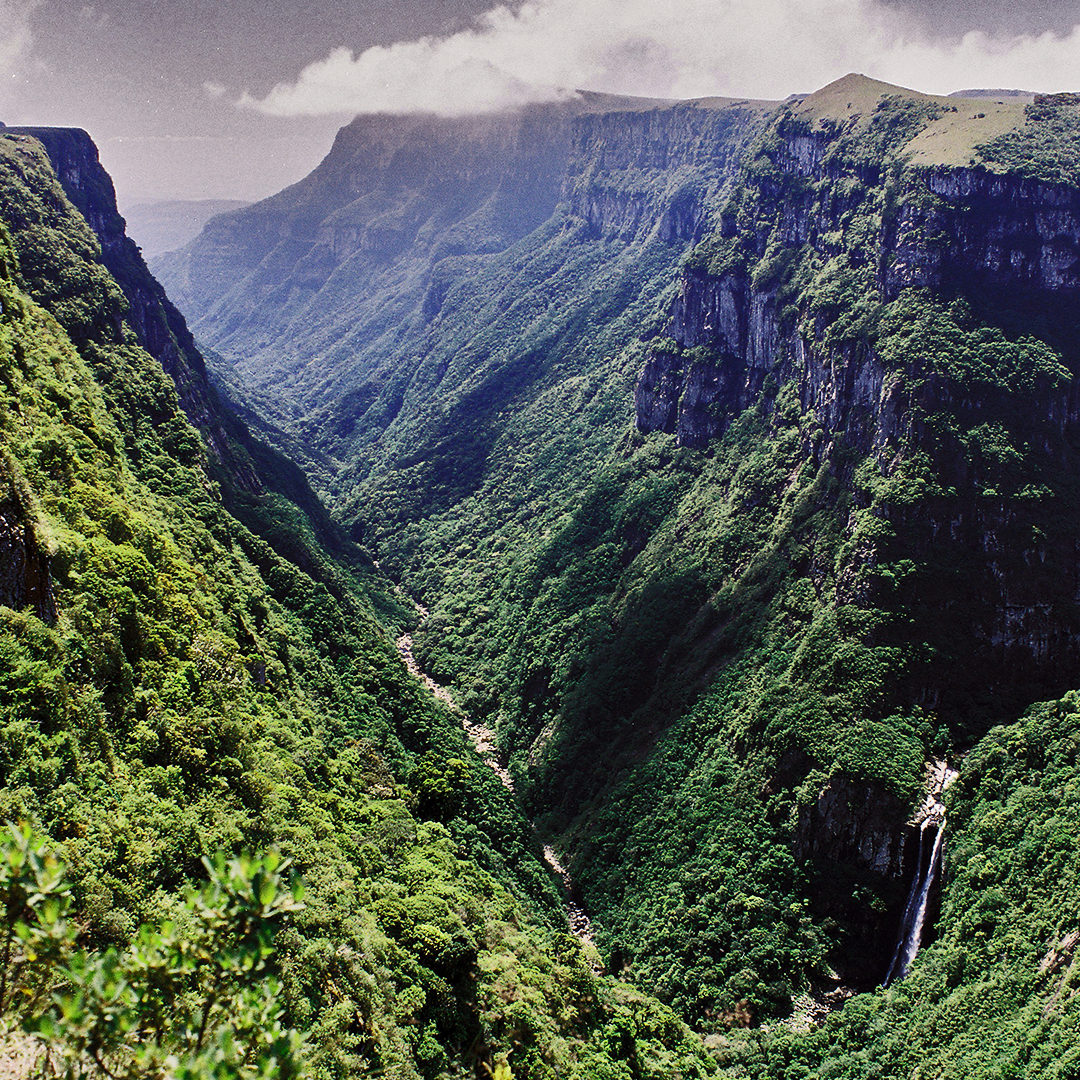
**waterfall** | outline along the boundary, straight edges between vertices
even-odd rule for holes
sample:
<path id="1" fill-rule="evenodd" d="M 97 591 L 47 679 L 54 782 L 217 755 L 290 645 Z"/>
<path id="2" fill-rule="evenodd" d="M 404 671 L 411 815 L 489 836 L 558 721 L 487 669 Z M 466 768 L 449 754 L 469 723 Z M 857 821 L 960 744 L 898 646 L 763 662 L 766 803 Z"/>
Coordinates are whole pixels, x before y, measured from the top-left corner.
<path id="1" fill-rule="evenodd" d="M 920 948 L 931 889 L 940 869 L 945 829 L 945 817 L 943 809 L 938 817 L 925 819 L 922 823 L 919 836 L 918 862 L 901 923 L 897 946 L 883 984 L 886 987 L 905 976 Z M 929 859 L 924 866 L 925 835 L 928 828 L 935 826 L 936 831 Z"/>

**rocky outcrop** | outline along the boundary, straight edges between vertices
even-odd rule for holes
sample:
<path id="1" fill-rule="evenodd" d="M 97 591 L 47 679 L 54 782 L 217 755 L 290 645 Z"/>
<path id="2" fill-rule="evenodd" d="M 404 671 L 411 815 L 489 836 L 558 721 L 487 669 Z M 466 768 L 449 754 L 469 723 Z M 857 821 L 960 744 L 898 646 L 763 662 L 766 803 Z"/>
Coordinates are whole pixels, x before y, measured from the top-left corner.
<path id="1" fill-rule="evenodd" d="M 850 430 L 853 419 L 861 430 L 860 447 L 881 446 L 895 439 L 902 423 L 897 405 L 910 406 L 871 349 L 826 350 L 817 335 L 821 320 L 796 322 L 796 312 L 789 310 L 782 326 L 775 290 L 753 286 L 744 270 L 712 275 L 702 268 L 689 268 L 682 274 L 663 339 L 651 352 L 634 390 L 638 430 L 675 433 L 680 445 L 702 446 L 722 434 L 733 418 L 756 399 L 767 377 L 797 380 L 804 409 L 814 410 L 825 431 Z M 906 178 L 907 190 L 892 194 L 899 206 L 895 219 L 883 226 L 878 241 L 878 294 L 882 301 L 892 300 L 905 288 L 927 288 L 944 297 L 963 296 L 991 319 L 995 312 L 986 308 L 997 296 L 1010 295 L 1012 308 L 1027 303 L 1046 312 L 1051 325 L 1069 320 L 1066 312 L 1080 310 L 1080 190 L 972 169 L 936 169 L 913 173 Z M 776 231 L 788 246 L 818 243 L 825 258 L 832 254 L 824 239 L 842 229 L 851 205 L 843 199 L 823 205 L 787 206 Z M 980 402 L 948 400 L 951 392 L 941 380 L 925 382 L 921 395 L 937 408 L 954 405 L 977 412 Z M 1076 407 L 1063 392 L 1045 405 L 1061 423 L 1076 420 Z M 798 173 L 811 169 L 820 155 L 802 147 L 803 140 L 785 158 Z"/>
<path id="2" fill-rule="evenodd" d="M 573 219 L 583 223 L 589 237 L 628 240 L 652 232 L 669 242 L 698 240 L 711 222 L 710 208 L 734 176 L 750 137 L 758 131 L 767 109 L 763 102 L 717 100 L 706 102 L 667 103 L 582 115 L 573 125 L 571 150 L 562 193 Z"/>
<path id="3" fill-rule="evenodd" d="M 910 854 L 907 850 L 911 837 L 908 822 L 910 811 L 906 802 L 879 786 L 834 776 L 819 793 L 816 799 L 800 812 L 796 836 L 796 853 L 799 860 L 816 859 L 834 863 L 848 863 L 886 878 L 910 877 Z"/>
<path id="4" fill-rule="evenodd" d="M 802 359 L 803 345 L 797 335 L 782 335 L 777 322 L 775 298 L 768 291 L 754 292 L 740 275 L 731 274 L 715 277 L 693 268 L 682 273 L 671 311 L 666 344 L 653 349 L 635 387 L 636 424 L 641 432 L 660 430 L 675 434 L 680 445 L 700 447 L 722 434 L 732 420 L 756 398 L 769 374 L 783 377 L 793 369 L 791 353 Z"/>
<path id="5" fill-rule="evenodd" d="M 42 620 L 50 623 L 56 620 L 56 610 L 52 587 L 48 553 L 42 550 L 37 541 L 32 523 L 17 501 L 9 495 L 0 504 L 0 606 L 21 610 L 28 607 Z"/>
<path id="6" fill-rule="evenodd" d="M 1010 289 L 1030 294 L 1040 292 L 1080 297 L 1080 190 L 1073 187 L 989 172 L 984 169 L 948 169 L 939 167 L 925 170 L 912 182 L 923 184 L 933 199 L 904 201 L 884 241 L 890 255 L 882 281 L 884 295 L 891 299 L 903 288 L 917 286 L 965 295 L 987 290 Z"/>
<path id="7" fill-rule="evenodd" d="M 821 789 L 815 800 L 801 810 L 795 836 L 796 855 L 800 860 L 819 859 L 834 863 L 847 863 L 887 878 L 910 880 L 913 874 L 913 859 L 921 826 L 928 821 L 944 821 L 943 793 L 958 774 L 944 760 L 927 764 L 925 795 L 914 813 L 907 802 L 880 786 L 835 776 Z"/>
<path id="8" fill-rule="evenodd" d="M 899 940 L 904 939 L 904 922 L 913 891 L 920 885 L 927 885 L 921 915 L 929 928 L 935 915 L 941 876 L 929 881 L 929 860 L 945 826 L 944 792 L 958 774 L 943 760 L 927 764 L 924 797 L 916 809 L 879 785 L 837 775 L 827 781 L 814 800 L 800 810 L 794 837 L 796 857 L 803 863 L 818 866 L 827 876 L 842 866 L 862 880 L 876 883 L 875 892 L 891 898 L 886 912 L 869 910 L 859 902 L 857 892 L 820 888 L 816 901 L 820 914 L 842 919 L 856 938 L 838 958 L 842 978 L 854 987 L 868 988 L 887 977 L 895 963 Z"/>

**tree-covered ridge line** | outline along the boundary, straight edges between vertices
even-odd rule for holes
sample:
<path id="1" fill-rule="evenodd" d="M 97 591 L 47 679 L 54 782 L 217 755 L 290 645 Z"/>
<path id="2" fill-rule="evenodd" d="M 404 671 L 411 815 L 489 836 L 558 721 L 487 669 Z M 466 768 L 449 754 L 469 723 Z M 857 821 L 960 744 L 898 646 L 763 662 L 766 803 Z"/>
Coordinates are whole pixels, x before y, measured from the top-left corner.
<path id="1" fill-rule="evenodd" d="M 126 318 L 139 344 L 153 356 L 176 385 L 181 410 L 201 435 L 206 449 L 205 467 L 229 511 L 286 558 L 323 583 L 340 599 L 345 590 L 334 564 L 345 561 L 355 579 L 367 586 L 368 601 L 387 617 L 400 619 L 402 615 L 368 561 L 332 520 L 299 467 L 250 432 L 229 401 L 212 385 L 203 359 L 184 320 L 149 271 L 117 210 L 111 178 L 100 164 L 95 145 L 84 130 L 60 128 L 17 128 L 6 130 L 24 153 L 32 155 L 40 142 L 68 200 L 77 209 L 100 246 L 99 261 L 120 288 L 126 301 Z M 34 192 L 24 184 L 17 199 L 9 201 L 9 212 L 19 217 L 30 214 L 39 226 L 53 227 L 67 212 L 56 200 L 61 193 L 43 188 Z M 38 280 L 29 277 L 25 282 L 31 293 L 48 304 L 49 274 Z M 38 257 L 29 242 L 25 255 L 31 265 Z M 16 229 L 16 246 L 30 233 Z"/>
<path id="2" fill-rule="evenodd" d="M 31 821 L 67 865 L 80 950 L 126 949 L 143 923 L 183 922 L 183 889 L 203 875 L 202 859 L 222 850 L 278 848 L 307 881 L 306 907 L 276 942 L 287 1024 L 309 1031 L 311 1074 L 325 1078 L 382 1070 L 401 1077 L 467 1076 L 485 1068 L 520 1077 L 592 1076 L 632 1059 L 643 1076 L 710 1074 L 701 1044 L 667 1008 L 612 980 L 596 978 L 564 924 L 558 893 L 520 812 L 468 745 L 458 722 L 409 676 L 346 565 L 337 564 L 333 592 L 231 516 L 207 471 L 199 435 L 181 412 L 175 387 L 126 325 L 123 295 L 98 260 L 95 237 L 65 200 L 41 150 L 27 140 L 0 139 L 0 437 L 4 453 L 5 520 L 50 563 L 54 611 L 0 609 L 0 818 Z M 28 285 L 71 326 L 76 338 L 26 291 Z"/>

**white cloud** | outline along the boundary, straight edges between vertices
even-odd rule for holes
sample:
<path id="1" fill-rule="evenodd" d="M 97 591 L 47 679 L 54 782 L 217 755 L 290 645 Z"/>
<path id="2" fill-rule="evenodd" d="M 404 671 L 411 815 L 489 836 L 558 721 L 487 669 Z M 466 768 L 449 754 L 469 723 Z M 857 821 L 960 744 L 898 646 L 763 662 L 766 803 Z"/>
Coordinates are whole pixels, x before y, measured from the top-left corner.
<path id="1" fill-rule="evenodd" d="M 991 88 L 1021 88 L 1048 92 L 1080 91 L 1080 24 L 1069 35 L 1059 36 L 1049 33 L 1038 36 L 1022 36 L 1004 40 L 992 38 L 980 31 L 970 32 L 957 41 L 943 44 L 930 44 L 923 42 L 899 42 L 879 62 L 880 78 L 889 78 L 895 70 L 910 84 L 933 93 L 978 87 Z"/>
<path id="2" fill-rule="evenodd" d="M 0 0 L 0 75 L 7 76 L 15 74 L 29 57 L 32 41 L 30 26 L 30 15 L 41 0 Z"/>
<path id="3" fill-rule="evenodd" d="M 224 96 L 227 91 L 227 87 L 221 84 L 211 81 L 204 81 L 202 85 L 205 93 L 211 98 L 218 99 Z"/>
<path id="4" fill-rule="evenodd" d="M 728 95 L 781 98 L 798 91 L 810 91 L 852 70 L 935 93 L 976 86 L 1011 86 L 1049 90 L 1080 88 L 1080 26 L 1070 35 L 993 39 L 979 32 L 951 41 L 930 41 L 913 36 L 895 10 L 876 0 L 591 0 L 530 0 L 519 7 L 496 6 L 467 31 L 366 49 L 358 55 L 343 47 L 305 68 L 294 82 L 280 84 L 261 99 L 244 92 L 238 104 L 276 115 L 430 111 L 446 114 L 483 112 L 557 97 L 573 88 L 670 97 Z"/>

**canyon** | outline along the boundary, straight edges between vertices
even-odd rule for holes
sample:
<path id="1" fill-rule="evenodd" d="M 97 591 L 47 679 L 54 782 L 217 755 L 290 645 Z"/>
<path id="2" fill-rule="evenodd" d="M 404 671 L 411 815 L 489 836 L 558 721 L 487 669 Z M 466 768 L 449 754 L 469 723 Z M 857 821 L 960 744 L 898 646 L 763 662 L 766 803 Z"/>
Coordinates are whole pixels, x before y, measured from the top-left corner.
<path id="1" fill-rule="evenodd" d="M 387 995 L 383 1022 L 415 997 L 416 1034 L 370 1035 L 370 1058 L 408 1062 L 404 1075 L 449 1075 L 451 1057 L 492 1073 L 509 1052 L 514 1076 L 588 1075 L 596 1046 L 635 1075 L 663 1075 L 665 1054 L 682 1054 L 676 1075 L 864 1076 L 868 1053 L 885 1074 L 995 1075 L 978 1048 L 1036 1076 L 1068 1041 L 1067 955 L 1076 725 L 1080 325 L 1080 105 L 1068 95 L 1030 100 L 938 98 L 853 76 L 781 103 L 715 99 L 679 103 L 595 96 L 483 118 L 357 117 L 309 178 L 266 201 L 213 218 L 194 242 L 153 262 L 158 286 L 124 233 L 91 143 L 81 132 L 7 129 L 4 140 L 39 140 L 67 198 L 88 223 L 121 301 L 71 337 L 130 333 L 176 387 L 152 425 L 168 435 L 178 408 L 199 432 L 206 489 L 244 527 L 215 523 L 326 640 L 327 669 L 266 642 L 266 601 L 225 599 L 216 634 L 235 635 L 241 667 L 218 637 L 201 637 L 191 662 L 270 694 L 317 669 L 325 687 L 348 671 L 385 671 L 345 709 L 354 728 L 335 753 L 373 756 L 361 771 L 372 799 L 400 792 L 402 809 L 369 807 L 365 820 L 386 850 L 439 835 L 557 934 L 566 930 L 565 885 L 573 880 L 572 926 L 587 948 L 515 937 L 522 914 L 491 920 L 484 945 L 469 945 L 446 907 L 389 886 L 370 916 L 429 973 Z M 82 579 L 64 538 L 56 561 L 29 495 L 3 513 L 27 568 L 3 601 L 61 621 Z M 527 952 L 547 979 L 588 988 L 556 1020 L 511 1022 Z M 48 300 L 29 214 L 9 199 L 6 215 L 26 284 Z M 132 671 L 153 654 L 129 614 L 119 637 Z M 364 628 L 363 647 L 338 644 L 339 610 Z M 934 1040 L 949 1009 L 965 1036 Z M 108 525 L 110 545 L 143 535 L 133 526 Z M 338 773 L 327 763 L 309 775 L 309 792 Z M 975 1006 L 990 981 L 1005 1005 Z M 158 715 L 150 689 L 132 716 Z M 126 451 L 137 464 L 147 435 L 133 435 Z M 481 1005 L 459 989 L 479 978 Z"/>

